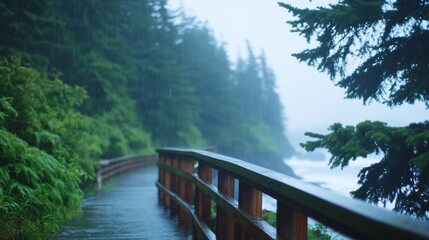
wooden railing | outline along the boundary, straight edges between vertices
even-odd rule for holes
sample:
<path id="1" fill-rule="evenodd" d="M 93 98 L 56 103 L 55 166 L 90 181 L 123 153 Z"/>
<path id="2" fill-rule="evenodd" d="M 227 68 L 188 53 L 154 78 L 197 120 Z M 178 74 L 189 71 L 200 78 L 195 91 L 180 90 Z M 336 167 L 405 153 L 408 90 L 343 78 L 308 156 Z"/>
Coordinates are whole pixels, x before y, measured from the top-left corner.
<path id="1" fill-rule="evenodd" d="M 119 158 L 103 160 L 99 162 L 100 167 L 97 173 L 97 185 L 98 189 L 101 189 L 103 182 L 112 177 L 123 173 L 136 168 L 149 165 L 156 164 L 158 161 L 158 155 L 138 155 L 134 156 L 128 156 Z"/>
<path id="2" fill-rule="evenodd" d="M 179 214 L 179 221 L 188 231 L 192 231 L 194 239 L 307 239 L 307 218 L 310 217 L 345 235 L 358 239 L 429 239 L 429 224 L 411 217 L 400 215 L 366 203 L 362 201 L 341 196 L 331 192 L 255 165 L 236 159 L 206 151 L 171 148 L 159 149 L 159 180 L 157 184 L 159 191 L 159 199 L 170 211 L 172 215 Z M 275 229 L 262 220 L 262 192 L 277 200 L 277 220 Z M 211 202 L 216 203 L 216 226 L 214 232 L 210 222 L 210 210 Z M 234 198 L 234 181 L 238 181 L 238 202 Z M 212 182 L 212 169 L 217 170 L 217 187 Z"/>

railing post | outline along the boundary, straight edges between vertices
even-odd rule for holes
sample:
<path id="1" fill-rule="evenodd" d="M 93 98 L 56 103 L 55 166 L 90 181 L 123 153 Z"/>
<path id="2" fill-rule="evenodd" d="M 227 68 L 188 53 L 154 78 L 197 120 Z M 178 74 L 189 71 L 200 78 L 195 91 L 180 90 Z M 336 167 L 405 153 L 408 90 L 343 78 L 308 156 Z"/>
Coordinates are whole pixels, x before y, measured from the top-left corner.
<path id="1" fill-rule="evenodd" d="M 194 196 L 193 187 L 192 183 L 181 177 L 179 181 L 179 196 L 188 203 L 192 205 L 193 203 Z M 183 224 L 187 232 L 191 232 L 192 226 L 192 221 L 191 217 L 187 214 L 185 210 L 181 209 L 179 215 L 179 222 Z M 179 168 L 186 172 L 190 173 L 194 173 L 194 160 L 189 159 L 185 158 L 180 158 Z"/>
<path id="2" fill-rule="evenodd" d="M 281 202 L 277 200 L 277 239 L 303 240 L 307 238 L 307 216 L 298 212 Z"/>
<path id="3" fill-rule="evenodd" d="M 179 178 L 176 174 L 172 173 L 171 174 L 171 189 L 174 193 L 179 194 Z M 178 204 L 174 201 L 172 201 L 170 205 L 171 205 L 170 210 L 170 215 L 173 216 L 177 215 L 178 210 L 179 208 Z M 174 168 L 179 168 L 179 160 L 177 156 L 174 156 L 171 160 L 171 166 Z"/>
<path id="4" fill-rule="evenodd" d="M 226 240 L 230 240 L 234 239 L 234 220 L 219 206 L 217 206 L 216 235 L 217 239 L 221 240 L 225 239 Z M 234 198 L 234 178 L 226 174 L 221 171 L 218 171 L 218 188 L 219 192 L 225 196 L 230 198 Z"/>
<path id="5" fill-rule="evenodd" d="M 159 180 L 158 180 L 161 185 L 165 185 L 165 172 L 166 172 L 163 168 L 159 167 L 158 169 L 159 173 Z M 158 199 L 160 203 L 164 203 L 165 193 L 162 191 L 158 190 Z M 159 154 L 159 164 L 165 164 L 164 158 L 165 160 L 165 155 L 163 154 Z"/>
<path id="6" fill-rule="evenodd" d="M 239 207 L 251 213 L 257 217 L 261 217 L 262 215 L 262 192 L 252 187 L 246 183 L 240 180 L 239 185 Z M 238 225 L 237 232 L 238 236 L 237 239 L 252 239 L 241 226 Z"/>
<path id="7" fill-rule="evenodd" d="M 195 200 L 196 212 L 197 216 L 201 218 L 208 226 L 210 226 L 211 214 L 211 199 L 204 193 L 199 189 L 197 187 L 195 190 Z M 200 179 L 209 184 L 211 184 L 212 180 L 212 171 L 211 167 L 200 162 L 199 161 L 198 168 L 198 175 Z M 195 228 L 193 234 L 195 239 L 199 239 L 199 233 L 198 233 Z"/>
<path id="8" fill-rule="evenodd" d="M 170 190 L 171 188 L 171 174 L 169 171 L 165 171 L 164 174 L 164 187 Z M 169 196 L 167 194 L 164 198 L 164 204 L 166 208 L 170 208 L 170 203 L 171 201 Z M 167 166 L 171 166 L 171 156 L 165 156 L 164 159 L 164 164 Z"/>

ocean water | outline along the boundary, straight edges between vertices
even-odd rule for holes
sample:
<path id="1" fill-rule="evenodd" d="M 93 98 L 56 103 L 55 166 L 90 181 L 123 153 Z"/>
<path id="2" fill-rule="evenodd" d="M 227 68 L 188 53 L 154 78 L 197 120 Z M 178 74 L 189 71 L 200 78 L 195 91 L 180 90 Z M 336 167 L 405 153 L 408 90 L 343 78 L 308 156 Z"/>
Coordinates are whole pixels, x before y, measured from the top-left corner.
<path id="1" fill-rule="evenodd" d="M 318 186 L 344 196 L 351 197 L 350 192 L 358 188 L 358 173 L 363 168 L 369 166 L 373 163 L 377 162 L 377 159 L 373 158 L 365 158 L 367 159 L 360 158 L 355 161 L 350 162 L 349 166 L 342 169 L 338 168 L 330 169 L 328 164 L 330 160 L 318 161 L 294 158 L 285 159 L 284 162 L 292 168 L 296 175 L 302 178 L 301 180 L 310 184 L 314 184 Z M 272 211 L 276 211 L 276 201 L 267 195 L 263 195 L 263 208 Z"/>
<path id="2" fill-rule="evenodd" d="M 304 182 L 315 184 L 339 194 L 346 196 L 350 196 L 350 192 L 358 188 L 358 173 L 363 168 L 369 166 L 373 163 L 377 162 L 377 159 L 371 158 L 359 158 L 355 161 L 351 161 L 349 165 L 343 169 L 339 168 L 331 169 L 328 164 L 330 160 L 318 161 L 299 159 L 295 157 L 283 161 L 288 165 L 292 167 L 296 175 L 300 176 Z"/>

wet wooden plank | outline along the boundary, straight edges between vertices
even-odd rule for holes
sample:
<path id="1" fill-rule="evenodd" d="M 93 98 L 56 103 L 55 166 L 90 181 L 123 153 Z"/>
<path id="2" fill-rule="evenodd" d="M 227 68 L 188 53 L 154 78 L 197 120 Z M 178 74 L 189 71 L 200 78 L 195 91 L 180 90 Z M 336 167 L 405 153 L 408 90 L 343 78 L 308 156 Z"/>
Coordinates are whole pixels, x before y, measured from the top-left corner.
<path id="1" fill-rule="evenodd" d="M 234 238 L 234 230 L 235 230 L 233 218 L 228 215 L 228 213 L 223 210 L 221 206 L 216 206 L 217 210 L 217 214 L 216 225 L 217 225 L 216 232 L 218 239 L 233 240 Z M 223 195 L 232 199 L 234 198 L 234 178 L 228 175 L 221 171 L 218 171 L 218 189 L 219 193 Z"/>
<path id="2" fill-rule="evenodd" d="M 207 223 L 210 223 L 211 205 L 211 199 L 205 194 L 197 188 L 195 189 L 196 193 L 196 210 L 197 214 L 201 219 Z M 211 184 L 212 178 L 212 169 L 207 165 L 203 164 L 199 164 L 198 169 L 198 175 L 202 181 L 207 182 L 205 183 Z"/>
<path id="3" fill-rule="evenodd" d="M 179 178 L 176 174 L 172 173 L 171 174 L 171 191 L 177 194 L 178 194 L 179 190 Z M 179 210 L 179 208 L 178 204 L 174 201 L 172 203 L 171 201 L 170 212 L 171 216 L 176 216 Z M 172 158 L 172 162 L 171 167 L 176 168 L 180 167 L 179 166 L 179 159 L 176 155 Z"/>
<path id="4" fill-rule="evenodd" d="M 180 177 L 179 180 L 179 194 L 178 194 L 183 200 L 192 205 L 194 200 L 194 193 L 193 189 L 192 182 L 184 178 Z M 194 171 L 194 167 L 195 161 L 191 159 L 185 158 L 180 158 L 179 161 L 179 168 L 184 172 L 192 174 Z M 191 219 L 184 209 L 180 208 L 179 213 L 179 222 L 183 225 L 186 230 L 186 231 L 191 232 L 192 230 L 192 221 Z"/>
<path id="5" fill-rule="evenodd" d="M 250 185 L 240 180 L 239 185 L 239 196 L 238 200 L 240 208 L 248 212 L 257 218 L 262 216 L 262 192 L 256 189 Z M 248 228 L 244 228 L 241 224 L 236 225 L 238 237 L 236 238 L 244 240 L 249 239 L 253 239 L 251 233 Z"/>
<path id="6" fill-rule="evenodd" d="M 285 204 L 281 202 L 277 202 L 277 227 L 276 225 L 277 233 L 277 239 L 286 240 L 290 239 L 297 240 L 307 240 L 307 217 L 291 208 Z"/>

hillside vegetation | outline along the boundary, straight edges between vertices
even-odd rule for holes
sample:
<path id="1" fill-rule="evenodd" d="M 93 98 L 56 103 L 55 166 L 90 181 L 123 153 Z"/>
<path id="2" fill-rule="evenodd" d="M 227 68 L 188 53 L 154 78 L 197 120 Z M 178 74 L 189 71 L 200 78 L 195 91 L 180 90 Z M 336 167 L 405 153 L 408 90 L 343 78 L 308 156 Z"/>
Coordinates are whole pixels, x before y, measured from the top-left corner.
<path id="1" fill-rule="evenodd" d="M 0 122 L 0 239 L 44 239 L 54 236 L 64 221 L 80 210 L 83 193 L 92 187 L 98 160 L 132 154 L 153 153 L 155 148 L 166 146 L 197 147 L 215 145 L 219 152 L 287 173 L 293 174 L 282 161 L 284 157 L 294 152 L 285 136 L 282 107 L 276 92 L 275 76 L 267 64 L 264 54 L 255 54 L 249 43 L 246 58 L 231 62 L 222 43 L 217 42 L 209 28 L 180 12 L 171 12 L 166 7 L 166 0 L 110 1 L 57 1 L 51 0 L 29 1 L 5 1 L 0 2 Z"/>

